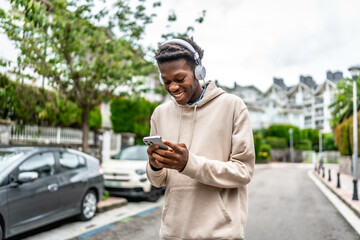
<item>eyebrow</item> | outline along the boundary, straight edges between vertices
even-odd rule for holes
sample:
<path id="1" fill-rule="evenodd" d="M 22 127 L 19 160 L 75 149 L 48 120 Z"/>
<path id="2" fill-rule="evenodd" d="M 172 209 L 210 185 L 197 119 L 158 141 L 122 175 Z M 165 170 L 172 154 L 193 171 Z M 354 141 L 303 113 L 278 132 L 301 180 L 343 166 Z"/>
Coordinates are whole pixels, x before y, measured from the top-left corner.
<path id="1" fill-rule="evenodd" d="M 174 77 L 176 78 L 177 77 L 180 75 L 184 75 L 184 71 L 183 71 L 176 73 Z M 164 79 L 168 79 L 165 77 L 164 77 L 161 73 L 161 77 Z"/>

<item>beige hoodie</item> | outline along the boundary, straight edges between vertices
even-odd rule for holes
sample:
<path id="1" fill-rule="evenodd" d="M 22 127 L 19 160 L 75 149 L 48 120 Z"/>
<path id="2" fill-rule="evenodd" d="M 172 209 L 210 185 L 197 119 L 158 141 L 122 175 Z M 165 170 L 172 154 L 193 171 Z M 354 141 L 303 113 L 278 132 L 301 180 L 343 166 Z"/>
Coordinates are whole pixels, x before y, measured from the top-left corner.
<path id="1" fill-rule="evenodd" d="M 165 199 L 162 215 L 162 222 L 160 232 L 160 239 L 243 239 L 247 215 L 247 185 L 250 181 L 253 173 L 255 159 L 252 130 L 247 109 L 242 100 L 237 96 L 225 93 L 222 89 L 216 87 L 213 82 L 209 82 L 207 89 L 202 100 L 194 105 L 179 105 L 175 101 L 162 104 L 155 109 L 151 119 L 151 135 L 160 135 L 165 139 L 174 143 L 185 143 L 189 151 L 189 157 L 186 167 L 182 172 L 165 168 L 159 171 L 153 171 L 148 163 L 147 174 L 150 181 L 155 187 L 166 186 Z"/>

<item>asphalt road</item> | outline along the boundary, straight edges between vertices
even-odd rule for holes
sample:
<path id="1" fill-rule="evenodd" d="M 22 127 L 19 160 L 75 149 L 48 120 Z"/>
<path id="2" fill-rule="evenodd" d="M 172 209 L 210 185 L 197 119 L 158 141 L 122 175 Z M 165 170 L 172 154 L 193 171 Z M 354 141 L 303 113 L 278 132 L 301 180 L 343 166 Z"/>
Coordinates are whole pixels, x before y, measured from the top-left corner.
<path id="1" fill-rule="evenodd" d="M 90 240 L 155 240 L 159 239 L 160 220 L 162 208 L 156 208 L 152 211 L 142 216 L 135 216 L 129 219 L 125 219 L 122 221 L 115 223 L 113 227 L 83 239 Z M 79 238 L 75 238 L 70 240 L 80 239 Z"/>
<path id="2" fill-rule="evenodd" d="M 246 240 L 251 240 L 274 239 L 281 240 L 290 239 L 294 240 L 298 239 L 331 240 L 359 240 L 360 237 L 338 212 L 329 201 L 315 185 L 309 177 L 307 173 L 310 169 L 302 168 L 298 168 L 302 165 L 288 165 L 284 167 L 280 165 L 281 167 L 258 169 L 252 181 L 249 186 L 249 195 L 250 199 L 249 208 L 249 216 L 246 231 Z"/>
<path id="3" fill-rule="evenodd" d="M 286 240 L 290 239 L 295 240 L 300 239 L 313 240 L 359 240 L 360 237 L 337 211 L 324 195 L 320 191 L 311 180 L 308 175 L 309 168 L 304 168 L 303 165 L 281 165 L 270 168 L 257 169 L 253 180 L 249 186 L 249 216 L 246 231 L 246 240 L 260 240 L 265 239 Z M 155 208 L 150 212 L 141 216 L 136 216 L 121 222 L 116 223 L 110 228 L 88 237 L 84 239 L 91 240 L 152 240 L 158 239 L 158 233 L 160 225 L 161 208 Z"/>

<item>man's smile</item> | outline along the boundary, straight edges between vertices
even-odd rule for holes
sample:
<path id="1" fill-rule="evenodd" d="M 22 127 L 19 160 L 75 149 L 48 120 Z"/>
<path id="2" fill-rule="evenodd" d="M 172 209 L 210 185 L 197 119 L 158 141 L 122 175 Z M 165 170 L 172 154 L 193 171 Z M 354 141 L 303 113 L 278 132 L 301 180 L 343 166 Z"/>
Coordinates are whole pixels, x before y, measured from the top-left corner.
<path id="1" fill-rule="evenodd" d="M 177 98 L 181 97 L 184 93 L 185 92 L 182 92 L 178 94 L 173 93 L 172 95 Z"/>

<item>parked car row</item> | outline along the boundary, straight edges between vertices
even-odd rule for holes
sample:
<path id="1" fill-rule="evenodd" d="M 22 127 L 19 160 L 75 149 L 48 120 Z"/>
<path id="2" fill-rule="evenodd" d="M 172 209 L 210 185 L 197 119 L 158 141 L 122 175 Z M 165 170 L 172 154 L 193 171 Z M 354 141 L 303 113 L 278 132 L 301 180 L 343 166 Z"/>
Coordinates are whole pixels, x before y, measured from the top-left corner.
<path id="1" fill-rule="evenodd" d="M 145 170 L 147 161 L 147 146 L 141 145 L 125 148 L 112 159 L 106 161 L 101 165 L 99 160 L 91 156 L 72 149 L 52 147 L 0 147 L 0 240 L 31 230 L 68 217 L 77 215 L 80 220 L 89 220 L 95 215 L 97 202 L 103 198 L 104 188 L 109 191 L 111 195 L 127 197 L 138 197 L 150 201 L 157 201 L 163 192 L 163 188 L 154 188 L 147 179 Z"/>

